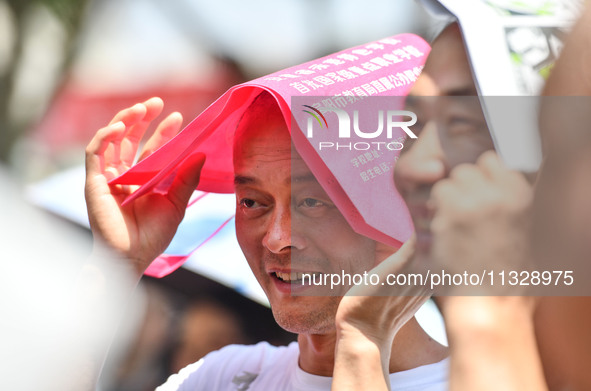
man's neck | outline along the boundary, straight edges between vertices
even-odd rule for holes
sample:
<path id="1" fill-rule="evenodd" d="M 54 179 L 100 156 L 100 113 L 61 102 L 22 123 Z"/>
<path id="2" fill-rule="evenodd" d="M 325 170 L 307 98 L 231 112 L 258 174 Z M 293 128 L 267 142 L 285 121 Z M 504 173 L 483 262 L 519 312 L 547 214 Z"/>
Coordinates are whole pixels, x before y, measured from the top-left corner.
<path id="1" fill-rule="evenodd" d="M 441 361 L 448 355 L 448 348 L 435 341 L 423 330 L 414 317 L 400 329 L 393 342 L 390 357 L 389 373 L 394 373 Z M 300 351 L 299 364 L 302 370 L 311 374 L 322 376 L 332 376 L 335 359 L 336 331 L 325 334 L 299 334 L 298 341 Z"/>

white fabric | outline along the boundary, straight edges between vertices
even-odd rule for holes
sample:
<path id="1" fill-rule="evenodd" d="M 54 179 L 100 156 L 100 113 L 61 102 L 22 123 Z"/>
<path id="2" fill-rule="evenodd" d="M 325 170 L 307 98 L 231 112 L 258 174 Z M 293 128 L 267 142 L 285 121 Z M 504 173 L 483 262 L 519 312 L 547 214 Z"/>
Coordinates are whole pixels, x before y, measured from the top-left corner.
<path id="1" fill-rule="evenodd" d="M 201 360 L 186 367 L 177 374 L 171 376 L 164 385 L 158 387 L 156 391 L 236 390 L 243 391 L 265 390 L 322 391 L 330 390 L 332 378 L 312 375 L 301 370 L 298 365 L 299 349 L 297 342 L 293 342 L 289 346 L 277 347 L 271 345 L 266 342 L 262 342 L 252 346 L 231 345 L 209 354 Z M 447 390 L 448 358 L 438 363 L 423 366 L 406 371 L 390 374 L 391 385 L 393 390 L 409 391 L 440 391 Z"/>

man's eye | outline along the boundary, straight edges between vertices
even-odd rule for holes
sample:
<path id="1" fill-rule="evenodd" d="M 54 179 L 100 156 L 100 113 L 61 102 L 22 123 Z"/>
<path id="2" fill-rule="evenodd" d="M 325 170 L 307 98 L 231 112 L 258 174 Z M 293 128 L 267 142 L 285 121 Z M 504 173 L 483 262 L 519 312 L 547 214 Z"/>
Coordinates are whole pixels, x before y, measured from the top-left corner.
<path id="1" fill-rule="evenodd" d="M 326 205 L 323 202 L 316 199 L 310 198 L 306 198 L 301 201 L 300 206 L 302 206 L 308 208 L 318 207 Z"/>
<path id="2" fill-rule="evenodd" d="M 462 117 L 454 117 L 449 120 L 448 126 L 448 130 L 451 135 L 459 135 L 472 133 L 476 130 L 476 126 L 475 121 L 468 118 Z"/>
<path id="3" fill-rule="evenodd" d="M 472 121 L 468 118 L 464 117 L 454 116 L 449 120 L 450 125 L 467 124 L 471 123 Z"/>
<path id="4" fill-rule="evenodd" d="M 260 206 L 260 204 L 255 201 L 251 199 L 245 198 L 241 199 L 240 198 L 239 204 L 244 207 L 249 209 L 254 208 L 258 206 Z"/>

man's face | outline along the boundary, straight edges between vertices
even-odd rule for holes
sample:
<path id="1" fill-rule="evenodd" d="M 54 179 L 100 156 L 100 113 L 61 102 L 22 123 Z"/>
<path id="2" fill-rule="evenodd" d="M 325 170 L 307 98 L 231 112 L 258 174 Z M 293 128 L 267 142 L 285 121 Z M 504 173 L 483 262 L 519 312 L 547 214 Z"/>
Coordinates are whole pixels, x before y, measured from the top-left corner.
<path id="1" fill-rule="evenodd" d="M 433 212 L 429 205 L 430 192 L 433 185 L 448 176 L 451 169 L 462 163 L 472 163 L 485 151 L 493 148 L 493 143 L 481 110 L 458 25 L 451 25 L 442 32 L 435 42 L 424 69 L 407 98 L 407 108 L 417 114 L 418 122 L 413 128 L 419 139 L 406 142 L 402 155 L 395 166 L 395 184 L 408 205 L 417 232 L 417 248 L 420 254 L 427 254 L 430 248 L 431 238 L 430 228 Z"/>
<path id="2" fill-rule="evenodd" d="M 306 287 L 301 284 L 299 273 L 339 273 L 343 270 L 352 273 L 368 270 L 376 264 L 376 242 L 354 232 L 345 219 L 321 187 L 301 157 L 293 148 L 285 123 L 280 119 L 270 118 L 262 121 L 255 129 L 252 125 L 238 136 L 234 152 L 235 190 L 237 199 L 236 220 L 236 230 L 239 243 L 254 274 L 268 297 L 276 320 L 284 328 L 292 332 L 321 334 L 334 330 L 334 319 L 340 296 L 305 296 Z"/>

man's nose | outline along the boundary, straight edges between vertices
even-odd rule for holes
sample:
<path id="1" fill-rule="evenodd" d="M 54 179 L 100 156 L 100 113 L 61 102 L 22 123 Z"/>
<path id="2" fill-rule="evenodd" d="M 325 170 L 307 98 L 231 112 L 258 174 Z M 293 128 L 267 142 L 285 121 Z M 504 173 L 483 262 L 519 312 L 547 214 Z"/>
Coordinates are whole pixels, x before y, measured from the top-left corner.
<path id="1" fill-rule="evenodd" d="M 271 252 L 277 254 L 291 250 L 292 245 L 291 224 L 292 226 L 291 215 L 291 210 L 289 206 L 276 206 L 274 209 L 267 227 L 267 231 L 263 239 L 263 245 Z"/>
<path id="2" fill-rule="evenodd" d="M 396 164 L 395 168 L 394 177 L 396 186 L 402 195 L 415 191 L 420 188 L 433 185 L 438 181 L 446 177 L 448 173 L 448 169 L 444 154 L 440 142 L 437 127 L 435 121 L 429 121 L 425 126 L 418 138 L 410 145 L 408 150 L 404 150 Z"/>

